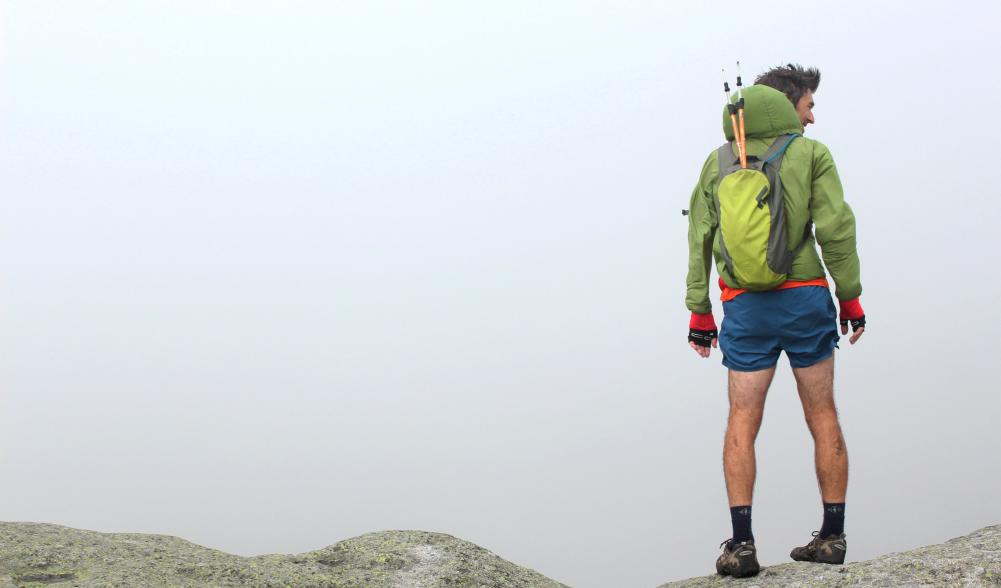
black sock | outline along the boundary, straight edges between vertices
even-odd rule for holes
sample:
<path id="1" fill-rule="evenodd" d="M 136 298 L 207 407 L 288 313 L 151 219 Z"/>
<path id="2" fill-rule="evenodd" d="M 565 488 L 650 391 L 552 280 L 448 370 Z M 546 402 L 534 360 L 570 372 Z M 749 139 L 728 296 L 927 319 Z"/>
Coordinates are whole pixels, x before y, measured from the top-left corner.
<path id="1" fill-rule="evenodd" d="M 754 539 L 751 529 L 751 505 L 745 506 L 738 506 L 730 508 L 733 536 L 732 541 L 734 544 Z"/>
<path id="2" fill-rule="evenodd" d="M 827 503 L 823 503 L 824 509 L 824 514 L 822 527 L 819 533 L 819 537 L 823 538 L 827 538 L 831 536 L 840 536 L 844 531 L 845 503 Z"/>

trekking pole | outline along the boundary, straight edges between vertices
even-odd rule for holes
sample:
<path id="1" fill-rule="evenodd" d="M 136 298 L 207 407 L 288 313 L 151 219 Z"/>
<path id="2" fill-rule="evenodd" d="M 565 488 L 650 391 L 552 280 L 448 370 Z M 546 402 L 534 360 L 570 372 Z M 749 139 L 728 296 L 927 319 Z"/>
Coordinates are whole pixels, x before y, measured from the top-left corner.
<path id="1" fill-rule="evenodd" d="M 737 64 L 737 73 L 736 84 L 738 96 L 737 106 L 739 123 L 740 143 L 741 147 L 740 158 L 742 168 L 747 168 L 746 138 L 744 116 L 744 100 L 742 96 L 742 81 L 740 73 L 740 63 L 738 59 Z"/>
<path id="2" fill-rule="evenodd" d="M 722 69 L 724 79 L 723 84 L 727 107 L 731 118 L 734 136 L 734 141 L 737 146 L 738 155 L 742 161 L 744 161 L 743 150 L 737 119 L 737 106 L 731 101 L 730 89 L 725 77 L 725 69 Z M 745 165 L 742 163 L 742 168 Z"/>

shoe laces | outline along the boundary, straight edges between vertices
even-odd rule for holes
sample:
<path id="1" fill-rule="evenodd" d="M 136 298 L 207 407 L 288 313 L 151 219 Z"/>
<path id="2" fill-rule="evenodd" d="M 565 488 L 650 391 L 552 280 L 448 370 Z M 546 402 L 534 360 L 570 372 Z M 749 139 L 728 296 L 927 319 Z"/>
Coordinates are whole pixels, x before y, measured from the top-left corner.
<path id="1" fill-rule="evenodd" d="M 808 546 L 813 546 L 817 545 L 821 542 L 830 539 L 843 538 L 843 534 L 840 536 L 833 536 L 827 539 L 820 536 L 820 531 L 813 531 L 811 536 L 815 537 L 813 538 Z"/>
<path id="2" fill-rule="evenodd" d="M 733 544 L 734 548 L 738 545 L 742 545 L 748 542 L 749 541 L 745 541 L 738 543 L 733 543 L 733 538 L 728 538 L 730 539 L 725 540 L 721 543 L 719 547 L 723 548 L 729 544 Z"/>

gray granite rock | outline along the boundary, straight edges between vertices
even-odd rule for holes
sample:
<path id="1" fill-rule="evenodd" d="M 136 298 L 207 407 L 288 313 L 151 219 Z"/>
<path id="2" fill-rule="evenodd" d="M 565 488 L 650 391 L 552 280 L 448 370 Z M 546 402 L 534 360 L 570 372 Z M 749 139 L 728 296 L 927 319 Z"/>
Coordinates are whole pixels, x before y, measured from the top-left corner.
<path id="1" fill-rule="evenodd" d="M 837 566 L 796 562 L 766 567 L 754 578 L 736 579 L 714 575 L 663 584 L 660 588 L 687 587 L 710 587 L 727 586 L 748 588 L 761 587 L 887 587 L 891 586 L 914 587 L 966 587 L 1001 586 L 1001 525 L 985 528 L 963 537 L 953 539 L 943 544 L 928 546 L 905 552 L 886 555 L 870 560 Z M 851 545 L 849 537 L 849 554 Z"/>
<path id="2" fill-rule="evenodd" d="M 267 588 L 287 587 L 360 588 L 528 587 L 554 588 L 567 587 L 536 572 L 511 563 L 478 546 L 446 534 L 417 531 L 385 531 L 366 534 L 311 552 L 295 555 L 269 555 L 243 557 L 209 549 L 175 537 L 158 535 L 101 533 L 41 523 L 0 523 L 0 588 L 52 587 L 220 587 L 249 586 Z"/>
<path id="3" fill-rule="evenodd" d="M 269 555 L 242 557 L 202 547 L 173 536 L 101 533 L 39 523 L 0 523 L 0 588 L 55 587 L 231 587 L 236 586 L 342 588 L 566 588 L 563 584 L 511 563 L 474 544 L 443 534 L 418 531 L 387 531 L 365 534 L 316 551 L 294 555 Z M 730 586 L 747 588 L 825 586 L 837 587 L 934 586 L 1001 586 L 1001 524 L 940 544 L 841 566 L 831 566 L 793 562 L 764 568 L 758 576 L 739 580 L 715 575 L 664 584 L 660 588 L 675 587 Z"/>

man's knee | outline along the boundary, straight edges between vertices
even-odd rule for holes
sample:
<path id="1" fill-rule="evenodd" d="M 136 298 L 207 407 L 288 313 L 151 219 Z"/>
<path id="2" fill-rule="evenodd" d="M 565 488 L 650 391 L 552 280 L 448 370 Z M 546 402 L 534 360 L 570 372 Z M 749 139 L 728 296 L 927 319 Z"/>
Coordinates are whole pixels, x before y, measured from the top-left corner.
<path id="1" fill-rule="evenodd" d="M 830 455 L 839 458 L 847 454 L 846 444 L 843 436 L 839 430 L 835 432 L 826 432 L 814 434 L 815 447 L 818 452 Z"/>
<path id="2" fill-rule="evenodd" d="M 742 447 L 748 445 L 753 445 L 761 425 L 763 414 L 761 407 L 741 407 L 731 406 L 730 414 L 728 420 L 726 436 L 726 445 L 736 447 Z"/>
<path id="3" fill-rule="evenodd" d="M 727 431 L 724 441 L 724 456 L 729 455 L 742 455 L 752 451 L 753 454 L 756 438 L 756 432 L 749 429 L 741 429 L 730 427 Z"/>
<path id="4" fill-rule="evenodd" d="M 804 412 L 809 430 L 814 438 L 818 443 L 822 442 L 829 445 L 837 445 L 843 449 L 844 441 L 836 409 L 832 403 L 828 406 L 818 407 Z"/>

